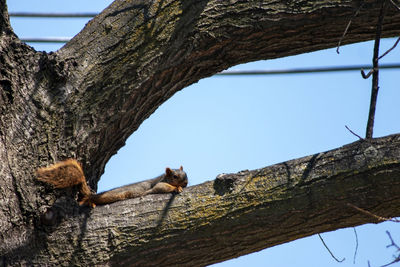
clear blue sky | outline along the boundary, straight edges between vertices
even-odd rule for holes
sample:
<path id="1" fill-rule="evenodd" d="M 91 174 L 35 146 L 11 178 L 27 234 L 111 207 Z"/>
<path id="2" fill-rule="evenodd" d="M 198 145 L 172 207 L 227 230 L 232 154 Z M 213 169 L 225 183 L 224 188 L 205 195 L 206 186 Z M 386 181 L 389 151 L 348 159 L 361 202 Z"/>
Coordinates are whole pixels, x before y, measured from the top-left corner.
<path id="1" fill-rule="evenodd" d="M 175 168 L 183 165 L 189 176 L 191 186 L 213 179 L 220 173 L 231 173 L 246 169 L 254 169 L 338 147 L 358 140 L 343 127 L 347 124 L 353 131 L 363 136 L 368 115 L 371 81 L 362 79 L 358 72 L 340 72 L 336 73 L 266 76 L 211 77 L 203 80 L 179 92 L 164 104 L 128 139 L 126 144 L 109 162 L 99 184 L 99 191 L 154 177 L 162 172 L 168 166 Z M 378 225 L 371 224 L 357 227 L 359 244 L 355 265 L 353 261 L 355 238 L 352 228 L 321 234 L 337 258 L 346 258 L 343 264 L 336 263 L 330 256 L 317 236 L 308 237 L 225 262 L 216 266 L 318 266 L 368 266 L 367 259 L 371 261 L 371 267 L 382 265 L 391 261 L 395 250 L 385 248 L 390 242 L 385 232 L 388 229 L 400 245 L 400 224 L 386 222 Z M 232 67 L 237 70 L 283 69 L 296 67 L 370 64 L 373 42 L 341 47 L 340 56 L 332 49 L 274 60 L 260 61 Z M 400 112 L 400 91 L 398 85 L 400 70 L 381 71 L 379 93 L 374 133 L 376 137 L 400 132 L 399 116 Z M 82 29 L 88 19 L 62 19 L 14 18 L 10 21 L 19 38 L 36 37 L 72 37 Z M 47 0 L 38 1 L 24 0 L 8 0 L 9 11 L 64 12 L 99 12 L 110 4 L 110 0 L 61 1 Z M 54 51 L 63 46 L 58 44 L 31 44 L 36 50 Z M 400 47 L 385 58 L 381 63 L 397 63 L 400 55 Z M 383 40 L 382 51 L 391 46 L 395 39 Z"/>

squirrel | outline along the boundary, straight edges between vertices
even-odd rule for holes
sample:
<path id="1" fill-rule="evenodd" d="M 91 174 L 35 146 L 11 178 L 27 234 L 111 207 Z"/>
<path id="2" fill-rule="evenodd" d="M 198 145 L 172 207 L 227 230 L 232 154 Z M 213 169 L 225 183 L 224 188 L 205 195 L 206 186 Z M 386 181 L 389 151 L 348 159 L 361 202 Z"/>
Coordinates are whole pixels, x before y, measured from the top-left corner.
<path id="1" fill-rule="evenodd" d="M 79 191 L 82 197 L 79 202 L 79 205 L 87 205 L 93 208 L 97 205 L 103 205 L 127 199 L 143 196 L 149 194 L 168 193 L 175 192 L 179 193 L 182 192 L 182 188 L 186 187 L 188 183 L 187 175 L 183 170 L 182 166 L 178 169 L 174 169 L 166 168 L 165 173 L 155 178 L 127 185 L 97 194 L 92 192 L 87 184 L 81 164 L 76 159 L 69 159 L 54 164 L 48 167 L 42 167 L 37 170 L 37 180 L 53 185 L 56 188 L 68 188 L 76 185 L 79 186 Z"/>

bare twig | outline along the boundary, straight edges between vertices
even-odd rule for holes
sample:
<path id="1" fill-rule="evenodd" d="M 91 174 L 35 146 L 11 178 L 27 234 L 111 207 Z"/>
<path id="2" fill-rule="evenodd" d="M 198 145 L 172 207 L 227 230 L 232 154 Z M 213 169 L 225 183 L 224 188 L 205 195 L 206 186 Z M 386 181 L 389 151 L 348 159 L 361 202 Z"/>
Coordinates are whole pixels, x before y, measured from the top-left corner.
<path id="1" fill-rule="evenodd" d="M 389 1 L 399 10 L 400 10 L 400 2 L 399 4 L 398 0 L 395 1 L 398 3 L 396 3 L 392 0 Z"/>
<path id="2" fill-rule="evenodd" d="M 355 227 L 353 227 L 354 232 L 356 241 L 356 245 L 353 259 L 353 264 L 355 264 L 356 257 L 358 249 L 358 237 L 357 232 Z"/>
<path id="3" fill-rule="evenodd" d="M 335 259 L 338 263 L 339 261 L 339 263 L 344 261 L 345 259 L 344 257 L 342 260 L 338 260 L 333 254 L 324 241 L 321 235 L 319 233 L 318 235 L 319 237 L 325 247 L 328 251 L 334 260 Z"/>
<path id="4" fill-rule="evenodd" d="M 397 254 L 400 250 L 400 247 L 396 244 L 391 236 L 390 232 L 388 231 L 385 232 L 388 234 L 390 241 L 391 239 L 391 244 L 388 245 L 387 248 L 391 247 L 395 247 L 397 251 Z M 395 256 L 394 255 L 394 260 L 391 262 L 387 264 L 381 266 L 381 267 L 385 267 L 393 264 L 397 262 L 400 262 L 400 254 L 399 254 Z"/>
<path id="5" fill-rule="evenodd" d="M 372 88 L 370 106 L 368 119 L 366 133 L 366 139 L 369 139 L 373 137 L 373 130 L 375 114 L 377 98 L 378 95 L 379 85 L 378 81 L 379 77 L 379 67 L 378 63 L 379 59 L 379 48 L 382 29 L 382 25 L 383 21 L 386 0 L 383 0 L 381 6 L 380 12 L 377 23 L 376 28 L 376 33 L 374 46 L 373 61 L 373 68 L 374 70 L 372 74 L 373 77 L 372 82 Z"/>
<path id="6" fill-rule="evenodd" d="M 385 53 L 381 55 L 378 59 L 380 59 L 387 55 L 389 53 L 396 47 L 400 40 L 400 37 L 399 37 L 391 48 L 386 51 Z"/>
<path id="7" fill-rule="evenodd" d="M 391 241 L 391 245 L 390 243 L 387 247 L 388 248 L 393 246 L 394 247 L 399 251 L 400 251 L 400 247 L 396 244 L 391 236 L 390 232 L 388 231 L 385 232 L 388 234 L 388 235 Z"/>
<path id="8" fill-rule="evenodd" d="M 364 2 L 361 3 L 361 4 L 353 15 L 350 19 L 346 27 L 344 32 L 343 33 L 343 34 L 338 43 L 338 44 L 336 51 L 338 55 L 339 53 L 339 49 L 344 38 L 347 33 L 349 28 L 351 24 L 353 19 L 357 16 L 364 4 Z"/>
<path id="9" fill-rule="evenodd" d="M 345 128 L 349 131 L 351 132 L 349 133 L 351 133 L 357 137 L 361 140 L 366 140 L 354 132 L 346 125 L 345 124 Z"/>
<path id="10" fill-rule="evenodd" d="M 361 68 L 361 74 L 364 79 L 368 79 L 371 75 L 372 74 L 374 73 L 375 69 L 371 69 L 366 75 L 363 68 L 362 70 Z"/>
<path id="11" fill-rule="evenodd" d="M 358 207 L 352 204 L 348 203 L 347 202 L 347 206 L 351 207 L 355 209 L 360 212 L 375 218 L 379 221 L 385 221 L 400 222 L 400 220 L 393 218 L 382 217 L 365 210 Z"/>
<path id="12" fill-rule="evenodd" d="M 393 261 L 387 264 L 381 266 L 381 267 L 385 267 L 393 264 L 397 262 L 400 262 L 400 258 L 398 257 L 396 257 Z"/>

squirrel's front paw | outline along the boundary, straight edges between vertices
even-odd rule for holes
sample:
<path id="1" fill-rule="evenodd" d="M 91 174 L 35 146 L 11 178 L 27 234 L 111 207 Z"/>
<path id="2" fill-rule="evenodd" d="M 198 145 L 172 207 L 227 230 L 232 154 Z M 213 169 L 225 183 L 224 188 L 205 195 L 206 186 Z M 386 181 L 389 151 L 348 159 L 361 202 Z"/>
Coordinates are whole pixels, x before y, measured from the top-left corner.
<path id="1" fill-rule="evenodd" d="M 175 191 L 179 193 L 181 193 L 183 190 L 181 186 L 178 186 Z"/>

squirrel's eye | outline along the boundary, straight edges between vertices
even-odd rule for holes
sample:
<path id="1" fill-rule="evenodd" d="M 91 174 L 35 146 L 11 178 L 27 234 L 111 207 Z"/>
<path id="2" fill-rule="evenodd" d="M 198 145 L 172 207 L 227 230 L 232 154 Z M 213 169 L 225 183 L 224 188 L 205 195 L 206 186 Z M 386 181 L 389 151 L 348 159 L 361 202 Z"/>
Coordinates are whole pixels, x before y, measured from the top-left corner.
<path id="1" fill-rule="evenodd" d="M 174 178 L 178 178 L 178 176 L 177 175 L 173 175 Z"/>

